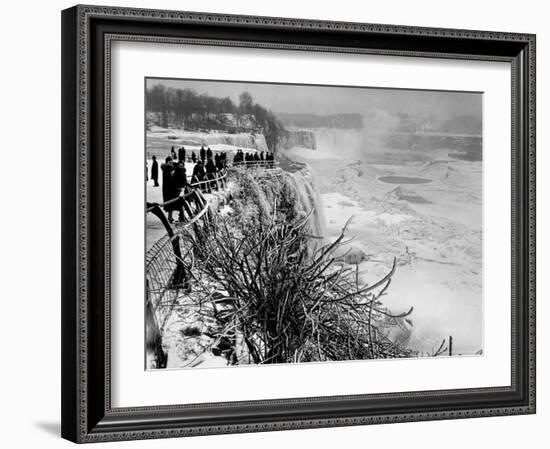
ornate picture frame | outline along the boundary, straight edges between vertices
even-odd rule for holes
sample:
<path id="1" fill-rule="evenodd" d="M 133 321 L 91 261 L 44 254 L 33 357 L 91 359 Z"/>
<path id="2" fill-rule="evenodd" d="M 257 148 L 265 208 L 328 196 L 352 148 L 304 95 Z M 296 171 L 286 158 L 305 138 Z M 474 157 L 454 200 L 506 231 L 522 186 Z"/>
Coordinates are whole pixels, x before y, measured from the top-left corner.
<path id="1" fill-rule="evenodd" d="M 62 436 L 76 443 L 323 427 L 535 413 L 535 35 L 525 34 L 247 16 L 78 5 L 62 12 Z M 185 44 L 268 49 L 482 61 L 500 61 L 510 64 L 512 116 L 510 121 L 512 157 L 511 186 L 512 247 L 511 262 L 511 385 L 494 387 L 276 399 L 116 408 L 112 406 L 111 347 L 111 199 L 111 45 L 118 40 L 162 44 Z"/>

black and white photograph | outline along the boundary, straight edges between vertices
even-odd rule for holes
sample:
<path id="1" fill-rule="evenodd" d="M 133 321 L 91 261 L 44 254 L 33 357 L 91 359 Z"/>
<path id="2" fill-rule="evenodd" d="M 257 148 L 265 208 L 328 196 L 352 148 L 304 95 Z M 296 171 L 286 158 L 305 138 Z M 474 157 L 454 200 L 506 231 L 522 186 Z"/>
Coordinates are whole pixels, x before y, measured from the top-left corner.
<path id="1" fill-rule="evenodd" d="M 154 78 L 145 78 L 145 142 L 146 230 L 145 369 L 175 369 L 314 362 L 331 362 L 410 358 L 483 356 L 483 185 L 482 92 L 419 90 L 365 86 L 334 86 Z"/>
<path id="2" fill-rule="evenodd" d="M 5 214 L 2 223 L 2 339 L 4 346 L 1 448 L 63 449 L 93 442 L 95 448 L 216 449 L 346 448 L 407 449 L 538 449 L 548 436 L 550 390 L 542 381 L 550 371 L 550 332 L 544 324 L 550 313 L 550 284 L 544 281 L 550 266 L 549 200 L 550 134 L 544 125 L 550 121 L 550 32 L 546 3 L 529 0 L 512 4 L 466 0 L 443 6 L 440 0 L 373 2 L 317 2 L 237 0 L 112 0 L 105 4 L 32 1 L 7 3 L 3 11 L 3 158 Z"/>
<path id="3" fill-rule="evenodd" d="M 539 430 L 541 418 L 523 416 L 537 413 L 536 291 L 537 240 L 536 173 L 538 32 L 544 32 L 540 14 L 530 22 L 527 3 L 506 16 L 480 4 L 461 5 L 450 15 L 437 6 L 398 1 L 399 5 L 331 5 L 305 6 L 292 1 L 285 12 L 277 2 L 237 11 L 234 3 L 164 7 L 75 5 L 61 11 L 61 83 L 47 83 L 61 93 L 61 176 L 38 163 L 48 181 L 61 180 L 61 250 L 61 314 L 55 322 L 45 311 L 60 309 L 40 298 L 38 320 L 45 327 L 60 328 L 61 364 L 52 372 L 61 395 L 61 437 L 76 443 L 161 439 L 184 438 L 206 444 L 218 433 L 225 446 L 257 445 L 256 433 L 262 432 L 274 447 L 304 445 L 334 447 L 344 441 L 368 441 L 370 445 L 466 447 L 486 444 L 521 448 Z M 20 102 L 6 109 L 20 126 L 8 132 L 9 137 L 40 136 L 39 142 L 56 141 L 39 119 L 35 125 L 20 94 L 36 84 L 26 80 L 23 90 L 8 82 Z M 24 251 L 20 243 L 34 244 L 37 226 L 33 219 L 30 232 L 8 232 L 24 265 L 26 280 L 44 286 L 43 268 L 55 267 L 51 249 L 43 254 L 49 259 L 34 270 L 36 250 Z M 30 364 L 52 353 L 35 321 L 23 325 L 12 312 L 7 321 L 17 324 L 9 343 L 29 333 L 29 342 L 8 349 L 31 351 Z M 50 197 L 22 170 L 9 169 L 18 178 L 8 185 L 38 189 L 44 207 L 51 207 Z M 26 386 L 50 393 L 29 365 Z M 31 157 L 25 165 L 35 168 L 39 159 Z M 8 285 L 27 285 L 13 278 Z"/>

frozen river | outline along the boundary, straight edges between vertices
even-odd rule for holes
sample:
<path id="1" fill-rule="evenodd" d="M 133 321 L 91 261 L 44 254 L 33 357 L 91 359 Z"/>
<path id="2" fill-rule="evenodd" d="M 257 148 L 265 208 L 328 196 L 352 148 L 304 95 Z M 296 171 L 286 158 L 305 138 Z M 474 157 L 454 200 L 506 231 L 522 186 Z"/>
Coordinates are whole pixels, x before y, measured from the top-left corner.
<path id="1" fill-rule="evenodd" d="M 397 269 L 383 302 L 394 312 L 405 312 L 412 306 L 414 310 L 410 317 L 413 325 L 409 346 L 427 354 L 436 349 L 443 339 L 453 336 L 453 354 L 472 355 L 483 349 L 482 246 L 482 163 L 439 158 L 429 162 L 418 162 L 399 165 L 369 164 L 356 153 L 351 157 L 333 157 L 330 153 L 299 148 L 285 152 L 288 158 L 308 164 L 315 176 L 320 189 L 326 224 L 327 238 L 336 238 L 348 219 L 353 216 L 347 234 L 355 239 L 350 244 L 352 250 L 364 255 L 360 267 L 367 282 L 376 281 L 390 269 L 393 257 L 397 257 Z"/>

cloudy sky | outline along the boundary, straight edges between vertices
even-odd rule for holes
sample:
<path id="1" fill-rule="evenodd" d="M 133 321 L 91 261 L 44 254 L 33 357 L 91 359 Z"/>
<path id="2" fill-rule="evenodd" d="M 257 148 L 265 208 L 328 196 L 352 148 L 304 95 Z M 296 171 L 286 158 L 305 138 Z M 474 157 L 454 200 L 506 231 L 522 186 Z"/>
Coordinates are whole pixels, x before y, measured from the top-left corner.
<path id="1" fill-rule="evenodd" d="M 155 79 L 151 78 L 147 80 L 147 88 L 157 84 L 163 84 L 167 87 L 195 89 L 199 94 L 206 94 L 219 97 L 229 97 L 238 104 L 238 95 L 244 91 L 248 91 L 257 103 L 275 112 L 330 114 L 346 112 L 367 113 L 373 110 L 381 110 L 391 113 L 406 113 L 418 117 L 449 118 L 462 115 L 475 115 L 481 117 L 482 93 L 399 89 L 385 89 L 369 87 L 342 87 L 233 82 Z"/>

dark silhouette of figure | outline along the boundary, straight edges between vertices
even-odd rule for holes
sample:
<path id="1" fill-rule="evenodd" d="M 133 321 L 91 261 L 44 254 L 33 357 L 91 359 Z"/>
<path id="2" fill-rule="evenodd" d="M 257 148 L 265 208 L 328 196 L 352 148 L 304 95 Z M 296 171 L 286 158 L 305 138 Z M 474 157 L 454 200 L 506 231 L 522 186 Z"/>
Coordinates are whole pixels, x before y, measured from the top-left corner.
<path id="1" fill-rule="evenodd" d="M 212 155 L 212 151 L 208 146 L 208 149 L 206 151 L 206 157 L 207 159 L 211 159 L 213 154 Z"/>
<path id="2" fill-rule="evenodd" d="M 175 169 L 175 181 L 178 188 L 180 189 L 184 188 L 187 184 L 187 180 L 185 164 L 183 161 L 179 161 Z"/>
<path id="3" fill-rule="evenodd" d="M 182 147 L 178 149 L 178 161 L 180 161 L 185 162 L 186 152 L 185 148 L 182 145 Z"/>
<path id="4" fill-rule="evenodd" d="M 214 163 L 214 162 L 211 157 L 207 159 L 206 166 L 205 165 L 206 173 L 209 174 L 215 174 L 216 172 L 216 166 Z"/>
<path id="5" fill-rule="evenodd" d="M 178 197 L 182 192 L 184 192 L 188 183 L 186 171 L 185 164 L 184 160 L 180 160 L 175 168 L 174 173 L 174 181 L 178 190 Z M 177 210 L 179 214 L 179 221 L 184 222 L 185 220 L 183 208 L 183 201 L 181 201 L 176 204 L 175 210 Z"/>
<path id="6" fill-rule="evenodd" d="M 179 196 L 179 189 L 176 183 L 174 166 L 170 157 L 167 157 L 165 161 L 161 166 L 162 174 L 162 186 L 163 204 Z M 173 202 L 164 205 L 164 209 L 168 214 L 168 218 L 169 222 L 173 222 L 172 214 L 174 210 L 178 210 L 177 202 Z"/>
<path id="7" fill-rule="evenodd" d="M 221 155 L 216 158 L 215 159 L 215 164 L 217 171 L 219 171 L 223 170 L 224 166 L 224 163 L 223 156 Z"/>
<path id="8" fill-rule="evenodd" d="M 242 150 L 240 149 L 238 149 L 236 153 L 234 155 L 233 160 L 233 164 L 236 165 L 241 163 L 242 161 Z"/>
<path id="9" fill-rule="evenodd" d="M 175 160 L 176 158 L 176 154 L 174 146 L 172 146 L 171 149 L 171 155 L 170 153 L 171 160 Z"/>
<path id="10" fill-rule="evenodd" d="M 151 177 L 151 178 L 154 182 L 154 187 L 158 187 L 159 186 L 158 179 L 158 163 L 156 158 L 153 154 L 152 158 Z"/>
<path id="11" fill-rule="evenodd" d="M 197 157 L 194 151 L 191 154 L 191 159 L 193 163 L 196 163 L 197 159 Z"/>
<path id="12" fill-rule="evenodd" d="M 254 161 L 259 161 L 260 159 L 260 158 L 257 152 L 255 152 L 253 157 Z"/>
<path id="13" fill-rule="evenodd" d="M 205 174 L 204 166 L 201 160 L 198 160 L 193 170 L 192 179 L 192 183 L 203 181 Z"/>
<path id="14" fill-rule="evenodd" d="M 214 180 L 216 177 L 216 166 L 212 158 L 208 158 L 205 166 L 206 174 L 206 179 L 209 180 Z M 216 183 L 213 181 L 208 183 L 207 182 L 208 189 L 209 193 L 212 187 L 216 187 Z"/>
<path id="15" fill-rule="evenodd" d="M 200 153 L 200 158 L 203 163 L 204 163 L 204 162 L 206 158 L 206 149 L 205 151 L 204 146 L 201 146 Z"/>
<path id="16" fill-rule="evenodd" d="M 261 151 L 260 156 L 260 160 L 263 161 L 264 159 L 264 151 Z"/>

